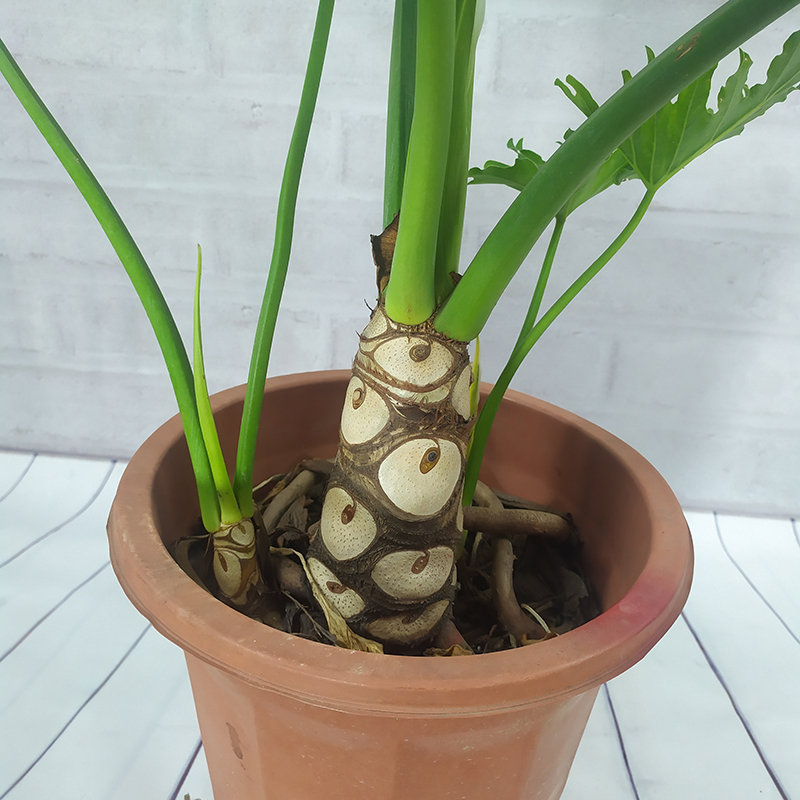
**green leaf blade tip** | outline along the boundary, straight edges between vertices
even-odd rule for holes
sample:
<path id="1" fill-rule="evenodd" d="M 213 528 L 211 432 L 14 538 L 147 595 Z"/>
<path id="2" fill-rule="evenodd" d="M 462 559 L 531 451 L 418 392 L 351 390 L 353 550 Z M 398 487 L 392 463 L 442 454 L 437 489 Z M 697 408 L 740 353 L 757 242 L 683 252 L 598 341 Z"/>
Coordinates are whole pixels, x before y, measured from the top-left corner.
<path id="1" fill-rule="evenodd" d="M 718 143 L 742 133 L 746 125 L 776 104 L 785 100 L 791 92 L 797 90 L 800 79 L 800 30 L 787 39 L 781 52 L 770 63 L 765 82 L 751 87 L 747 81 L 753 61 L 745 51 L 739 49 L 739 65 L 719 89 L 716 110 L 709 108 L 712 80 L 717 64 L 710 68 L 640 126 L 619 148 L 638 176 L 648 188 L 658 189 L 694 160 Z M 570 91 L 560 84 L 566 95 L 588 118 L 598 106 L 587 89 L 571 76 L 567 79 L 575 91 Z M 623 80 L 630 80 L 630 72 L 624 71 Z"/>
<path id="2" fill-rule="evenodd" d="M 202 436 L 195 400 L 192 372 L 187 354 L 176 325 L 158 284 L 135 241 L 99 182 L 28 80 L 4 43 L 0 40 L 0 72 L 64 168 L 96 218 L 127 273 L 151 325 L 164 358 L 182 420 L 197 487 L 204 527 L 212 531 L 218 517 L 213 479 Z"/>
<path id="3" fill-rule="evenodd" d="M 318 6 L 300 102 L 285 164 L 280 191 L 273 247 L 267 280 L 258 319 L 249 371 L 237 452 L 233 487 L 237 503 L 245 517 L 251 517 L 255 509 L 252 496 L 256 447 L 269 359 L 279 310 L 288 270 L 293 238 L 295 213 L 303 164 L 320 86 L 334 9 L 334 0 L 320 0 Z"/>
<path id="4" fill-rule="evenodd" d="M 196 249 L 198 254 L 193 313 L 193 364 L 195 395 L 201 430 L 212 473 L 218 506 L 219 522 L 212 533 L 219 529 L 220 525 L 232 525 L 242 520 L 243 516 L 234 498 L 231 484 L 220 443 L 208 392 L 202 344 L 200 302 L 200 293 L 202 270 L 202 252 L 199 244 Z"/>

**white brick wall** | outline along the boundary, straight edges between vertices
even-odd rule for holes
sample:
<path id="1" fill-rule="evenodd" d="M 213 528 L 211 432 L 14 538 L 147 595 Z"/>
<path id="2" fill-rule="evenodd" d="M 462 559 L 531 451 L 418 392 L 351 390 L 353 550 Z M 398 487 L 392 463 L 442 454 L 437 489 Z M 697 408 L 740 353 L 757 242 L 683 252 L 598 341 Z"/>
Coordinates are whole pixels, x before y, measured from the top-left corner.
<path id="1" fill-rule="evenodd" d="M 686 505 L 764 512 L 800 511 L 800 327 L 800 232 L 800 94 L 689 168 L 664 189 L 632 242 L 543 339 L 515 385 L 591 418 L 637 447 L 663 472 Z M 196 242 L 204 247 L 206 356 L 212 390 L 243 381 L 271 243 L 277 193 L 316 4 L 209 0 L 104 0 L 5 0 L 0 8 L 0 33 L 110 193 L 157 275 L 182 329 L 188 334 Z M 0 338 L 0 447 L 126 456 L 175 408 L 165 372 L 138 302 L 95 221 L 8 90 L 0 85 L 0 291 L 4 312 Z M 297 236 L 271 374 L 347 366 L 374 293 L 368 234 L 380 229 L 383 114 L 391 3 L 339 0 L 298 210 Z M 571 71 L 602 100 L 618 86 L 621 68 L 639 69 L 645 42 L 658 51 L 718 4 L 715 0 L 645 3 L 622 0 L 489 0 L 477 81 L 473 163 L 506 156 L 505 141 L 512 135 L 546 155 L 579 115 L 551 83 Z M 552 297 L 617 234 L 638 199 L 636 186 L 625 186 L 604 205 L 589 204 L 572 218 L 556 267 Z M 539 244 L 483 336 L 485 378 L 495 378 L 524 311 L 543 249 Z M 510 189 L 480 187 L 472 190 L 465 253 L 472 253 L 511 197 Z M 745 47 L 757 59 L 753 76 L 760 80 L 768 60 L 800 21 L 797 10 Z"/>

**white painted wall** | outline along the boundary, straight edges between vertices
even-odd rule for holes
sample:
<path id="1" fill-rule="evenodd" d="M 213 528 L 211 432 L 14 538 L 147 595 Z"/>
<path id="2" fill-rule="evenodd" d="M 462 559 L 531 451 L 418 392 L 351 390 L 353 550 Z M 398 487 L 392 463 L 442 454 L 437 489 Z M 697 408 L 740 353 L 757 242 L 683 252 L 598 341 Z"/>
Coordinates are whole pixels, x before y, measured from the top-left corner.
<path id="1" fill-rule="evenodd" d="M 656 464 L 688 507 L 794 513 L 800 512 L 800 232 L 800 92 L 737 139 L 723 144 L 665 187 L 633 241 L 543 339 L 515 386 L 577 411 L 627 440 Z M 109 192 L 158 276 L 183 331 L 189 332 L 196 242 L 204 246 L 206 354 L 212 389 L 243 381 L 269 253 L 278 185 L 302 75 L 316 3 L 187 0 L 4 0 L 0 9 L 0 33 Z M 175 410 L 164 368 L 135 295 L 93 218 L 7 88 L 0 85 L 0 292 L 4 317 L 0 333 L 0 447 L 127 457 L 151 430 Z M 375 290 L 367 235 L 380 229 L 383 110 L 388 57 L 390 1 L 339 0 L 299 207 L 295 247 L 271 374 L 348 366 Z M 580 123 L 579 115 L 551 84 L 571 71 L 603 99 L 619 85 L 619 70 L 644 64 L 644 43 L 659 51 L 718 4 L 717 0 L 559 0 L 490 0 L 479 57 L 473 163 L 506 156 L 505 142 L 511 135 L 547 156 L 567 127 Z M 594 258 L 619 230 L 638 199 L 638 186 L 624 186 L 604 205 L 590 204 L 571 219 L 553 283 L 554 292 Z M 485 378 L 495 378 L 525 309 L 542 249 L 537 246 L 483 336 Z M 510 189 L 474 188 L 465 251 L 472 252 L 512 195 Z M 754 76 L 761 80 L 768 61 L 800 21 L 797 10 L 745 47 L 756 59 Z"/>

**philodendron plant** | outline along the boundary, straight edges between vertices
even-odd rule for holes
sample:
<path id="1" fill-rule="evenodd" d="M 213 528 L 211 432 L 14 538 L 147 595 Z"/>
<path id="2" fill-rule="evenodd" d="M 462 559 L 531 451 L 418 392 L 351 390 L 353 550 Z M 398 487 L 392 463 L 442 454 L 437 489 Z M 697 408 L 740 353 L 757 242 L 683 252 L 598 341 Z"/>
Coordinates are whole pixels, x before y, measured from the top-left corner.
<path id="1" fill-rule="evenodd" d="M 372 242 L 378 273 L 378 301 L 360 337 L 341 420 L 339 451 L 328 483 L 319 528 L 304 562 L 315 595 L 341 645 L 371 649 L 413 650 L 428 641 L 450 613 L 456 587 L 455 563 L 463 543 L 463 509 L 472 502 L 481 460 L 495 413 L 519 365 L 544 331 L 633 234 L 659 189 L 688 163 L 784 99 L 800 83 L 800 31 L 792 35 L 770 65 L 764 83 L 748 87 L 749 57 L 740 51 L 739 66 L 720 88 L 714 109 L 708 104 L 715 64 L 756 33 L 798 4 L 800 0 L 730 0 L 658 55 L 647 49 L 647 64 L 634 75 L 625 71 L 621 88 L 601 105 L 573 75 L 556 84 L 587 118 L 546 160 L 512 139 L 513 164 L 491 161 L 482 168 L 468 169 L 475 53 L 484 12 L 484 0 L 396 0 L 391 48 L 383 220 L 385 231 Z M 218 442 L 205 382 L 199 317 L 200 251 L 198 256 L 193 367 L 157 284 L 139 250 L 107 196 L 1 42 L 0 69 L 97 216 L 135 286 L 156 333 L 174 387 L 197 480 L 203 524 L 213 539 L 214 575 L 225 600 L 245 608 L 262 587 L 253 516 L 254 450 L 268 360 L 289 257 L 299 176 L 319 86 L 334 2 L 320 0 L 305 81 L 281 190 L 274 249 L 256 333 L 236 462 L 232 481 Z M 569 215 L 606 190 L 629 180 L 641 181 L 643 192 L 638 208 L 610 245 L 548 309 L 541 302 Z M 478 413 L 476 372 L 468 352 L 503 292 L 539 237 L 552 225 L 550 240 L 525 321 L 498 381 Z M 459 264 L 467 185 L 501 183 L 519 192 L 465 269 Z"/>

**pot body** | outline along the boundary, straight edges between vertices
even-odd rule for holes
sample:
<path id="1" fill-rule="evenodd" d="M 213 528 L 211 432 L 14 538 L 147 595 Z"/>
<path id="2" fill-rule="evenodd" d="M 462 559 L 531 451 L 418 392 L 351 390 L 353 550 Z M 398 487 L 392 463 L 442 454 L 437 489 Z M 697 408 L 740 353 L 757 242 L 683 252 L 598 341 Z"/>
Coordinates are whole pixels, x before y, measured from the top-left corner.
<path id="1" fill-rule="evenodd" d="M 533 398 L 510 391 L 497 416 L 481 478 L 490 485 L 571 512 L 585 542 L 585 569 L 605 611 L 593 621 L 556 639 L 513 651 L 460 658 L 419 658 L 358 653 L 305 641 L 257 623 L 214 599 L 180 570 L 166 548 L 197 525 L 199 514 L 189 459 L 179 419 L 166 423 L 137 452 L 123 476 L 108 525 L 112 562 L 126 594 L 155 627 L 185 651 L 216 800 L 404 800 L 408 798 L 476 800 L 555 800 L 561 793 L 599 686 L 639 660 L 669 628 L 685 602 L 691 579 L 692 545 L 679 503 L 653 467 L 621 441 L 584 420 Z M 284 376 L 267 382 L 255 475 L 266 476 L 287 470 L 304 457 L 332 457 L 336 452 L 339 422 L 349 371 Z M 241 387 L 217 394 L 213 401 L 223 447 L 232 464 L 244 392 Z"/>
<path id="2" fill-rule="evenodd" d="M 527 798 L 554 800 L 560 796 L 597 692 L 596 687 L 575 695 L 491 713 L 463 709 L 437 716 L 433 713 L 404 713 L 402 709 L 353 711 L 319 705 L 237 681 L 193 655 L 186 656 L 216 800 L 247 798 L 312 800 L 318 798 L 375 798 L 401 800 Z"/>

